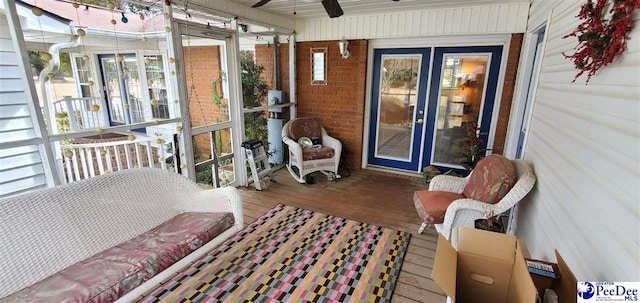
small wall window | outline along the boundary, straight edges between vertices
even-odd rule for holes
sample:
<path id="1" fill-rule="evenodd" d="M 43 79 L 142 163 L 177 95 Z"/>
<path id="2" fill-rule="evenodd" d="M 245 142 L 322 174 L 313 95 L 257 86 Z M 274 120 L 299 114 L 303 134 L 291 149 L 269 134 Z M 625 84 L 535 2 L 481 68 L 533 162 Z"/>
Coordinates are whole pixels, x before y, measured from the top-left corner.
<path id="1" fill-rule="evenodd" d="M 325 47 L 323 48 L 311 48 L 311 85 L 327 85 L 327 48 Z"/>

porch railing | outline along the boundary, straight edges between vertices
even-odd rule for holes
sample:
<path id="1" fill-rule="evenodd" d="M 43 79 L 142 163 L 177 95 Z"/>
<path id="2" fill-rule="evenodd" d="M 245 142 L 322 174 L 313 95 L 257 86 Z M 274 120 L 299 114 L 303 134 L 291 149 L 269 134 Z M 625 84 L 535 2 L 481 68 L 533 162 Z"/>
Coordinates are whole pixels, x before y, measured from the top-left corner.
<path id="1" fill-rule="evenodd" d="M 84 129 L 92 129 L 109 126 L 108 116 L 106 114 L 106 104 L 102 98 L 96 97 L 73 98 L 69 96 L 65 96 L 64 98 L 53 102 L 53 107 L 57 128 L 54 133 L 61 133 Z"/>
<path id="2" fill-rule="evenodd" d="M 142 167 L 153 167 L 176 171 L 178 165 L 174 156 L 175 150 L 173 140 L 166 138 L 150 138 L 146 137 L 140 139 L 93 143 L 89 143 L 77 144 L 73 143 L 61 144 L 62 159 L 60 168 L 63 173 L 65 182 L 69 183 L 117 171 Z"/>

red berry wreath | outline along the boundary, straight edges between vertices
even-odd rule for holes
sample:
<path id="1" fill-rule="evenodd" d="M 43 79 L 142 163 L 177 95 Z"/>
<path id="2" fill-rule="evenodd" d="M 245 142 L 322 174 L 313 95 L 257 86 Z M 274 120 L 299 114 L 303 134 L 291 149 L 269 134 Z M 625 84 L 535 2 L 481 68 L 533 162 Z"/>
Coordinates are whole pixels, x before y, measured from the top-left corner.
<path id="1" fill-rule="evenodd" d="M 630 32 L 632 28 L 631 15 L 636 8 L 640 8 L 640 0 L 613 0 L 612 6 L 609 12 L 611 16 L 609 20 L 605 19 L 605 10 L 608 0 L 598 0 L 595 5 L 593 0 L 588 0 L 581 8 L 578 18 L 584 21 L 573 31 L 562 38 L 577 37 L 579 42 L 575 49 L 575 53 L 571 55 L 563 53 L 564 57 L 573 61 L 575 66 L 579 70 L 574 79 L 573 82 L 584 73 L 587 72 L 587 83 L 594 74 L 602 67 L 607 65 L 613 61 L 615 57 L 623 53 L 626 49 L 626 42 L 630 37 Z"/>

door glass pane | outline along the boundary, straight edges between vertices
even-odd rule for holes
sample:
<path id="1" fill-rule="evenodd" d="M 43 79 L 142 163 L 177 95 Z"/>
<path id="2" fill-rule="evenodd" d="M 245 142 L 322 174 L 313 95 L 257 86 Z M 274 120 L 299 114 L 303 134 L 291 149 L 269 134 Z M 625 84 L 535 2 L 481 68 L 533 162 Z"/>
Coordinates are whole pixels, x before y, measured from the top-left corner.
<path id="1" fill-rule="evenodd" d="M 457 166 L 461 165 L 468 155 L 470 138 L 474 133 L 473 129 L 467 130 L 472 123 L 478 123 L 485 92 L 485 86 L 490 58 L 490 54 L 472 55 L 465 55 L 453 54 L 444 56 L 442 69 L 436 123 L 434 153 L 432 162 L 439 164 L 445 164 Z"/>
<path id="2" fill-rule="evenodd" d="M 147 55 L 144 60 L 145 62 L 145 68 L 150 99 L 156 101 L 151 103 L 152 114 L 153 118 L 168 119 L 169 117 L 169 105 L 167 96 L 167 92 L 164 69 L 163 66 L 163 56 L 159 55 Z"/>
<path id="3" fill-rule="evenodd" d="M 115 58 L 102 58 L 102 67 L 104 75 L 106 91 L 109 103 L 111 118 L 113 122 L 125 123 L 124 109 L 124 105 L 122 101 L 120 85 L 120 78 L 118 69 Z"/>
<path id="4" fill-rule="evenodd" d="M 131 123 L 137 123 L 144 122 L 142 98 L 141 93 L 141 86 L 137 60 L 135 56 L 125 56 L 123 67 L 124 75 L 123 79 L 125 83 L 128 96 L 129 111 L 131 119 Z"/>
<path id="5" fill-rule="evenodd" d="M 417 85 L 419 78 L 421 55 L 383 55 L 380 73 L 379 102 L 379 108 L 376 143 L 376 156 L 410 161 L 414 123 L 414 110 L 417 100 Z"/>

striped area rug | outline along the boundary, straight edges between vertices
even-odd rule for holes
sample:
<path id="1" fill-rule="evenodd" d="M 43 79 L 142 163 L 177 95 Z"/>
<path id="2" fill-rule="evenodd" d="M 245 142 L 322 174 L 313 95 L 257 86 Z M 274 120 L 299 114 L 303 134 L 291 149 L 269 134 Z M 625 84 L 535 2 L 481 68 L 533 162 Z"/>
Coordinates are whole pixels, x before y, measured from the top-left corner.
<path id="1" fill-rule="evenodd" d="M 411 234 L 390 229 L 280 204 L 175 276 L 166 281 L 145 296 L 140 302 L 247 302 L 386 302 L 390 301 Z"/>

